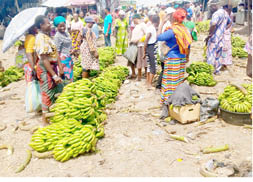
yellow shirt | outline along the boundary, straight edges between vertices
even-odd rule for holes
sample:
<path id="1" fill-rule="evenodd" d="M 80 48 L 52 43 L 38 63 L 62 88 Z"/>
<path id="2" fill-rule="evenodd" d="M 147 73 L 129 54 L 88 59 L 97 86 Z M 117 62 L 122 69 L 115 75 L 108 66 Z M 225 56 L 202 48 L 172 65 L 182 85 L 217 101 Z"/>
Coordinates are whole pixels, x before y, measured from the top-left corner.
<path id="1" fill-rule="evenodd" d="M 34 53 L 35 52 L 34 48 L 35 44 L 35 36 L 31 34 L 27 34 L 29 35 L 26 35 L 24 45 L 26 52 L 27 53 Z"/>

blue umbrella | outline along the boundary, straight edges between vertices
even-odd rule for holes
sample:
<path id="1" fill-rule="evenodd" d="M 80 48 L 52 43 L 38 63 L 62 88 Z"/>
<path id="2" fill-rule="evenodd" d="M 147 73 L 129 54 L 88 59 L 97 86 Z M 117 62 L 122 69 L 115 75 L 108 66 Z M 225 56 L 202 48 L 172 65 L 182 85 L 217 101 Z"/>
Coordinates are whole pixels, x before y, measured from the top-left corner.
<path id="1" fill-rule="evenodd" d="M 36 8 L 32 8 L 26 9 L 22 11 L 13 18 L 10 23 L 6 29 L 4 36 L 3 42 L 2 51 L 5 52 L 23 35 L 24 35 L 27 30 L 33 26 L 35 22 L 35 18 L 39 15 L 45 15 L 47 8 L 43 7 L 38 7 Z"/>

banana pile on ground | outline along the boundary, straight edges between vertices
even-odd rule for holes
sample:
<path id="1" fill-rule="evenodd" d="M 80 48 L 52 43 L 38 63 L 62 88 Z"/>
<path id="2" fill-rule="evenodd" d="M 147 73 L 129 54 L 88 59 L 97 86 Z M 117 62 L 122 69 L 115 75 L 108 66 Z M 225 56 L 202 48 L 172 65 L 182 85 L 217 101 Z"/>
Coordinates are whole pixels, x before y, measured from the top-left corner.
<path id="1" fill-rule="evenodd" d="M 190 66 L 186 68 L 186 72 L 189 74 L 187 80 L 190 84 L 195 84 L 199 86 L 212 86 L 216 85 L 217 82 L 214 79 L 212 74 L 214 70 L 213 66 L 208 64 L 205 62 L 193 62 Z"/>
<path id="2" fill-rule="evenodd" d="M 3 71 L 5 72 L 0 72 L 0 86 L 4 87 L 11 83 L 12 82 L 18 81 L 19 80 L 23 77 L 24 73 L 23 69 L 18 68 L 14 66 L 9 67 L 7 70 Z"/>
<path id="3" fill-rule="evenodd" d="M 120 86 L 125 79 L 128 75 L 129 74 L 129 70 L 126 67 L 122 66 L 112 66 L 107 68 L 106 68 L 102 74 L 101 73 L 99 77 L 93 79 L 93 81 L 95 85 L 96 91 L 98 98 L 99 105 L 103 108 L 106 105 L 110 103 L 114 102 L 116 95 L 117 97 L 118 90 L 120 87 Z"/>
<path id="4" fill-rule="evenodd" d="M 105 68 L 114 63 L 116 56 L 116 52 L 114 48 L 110 47 L 105 47 L 101 48 L 98 48 L 99 60 L 100 67 L 100 71 L 103 71 Z"/>
<path id="5" fill-rule="evenodd" d="M 57 123 L 52 124 L 46 127 L 40 129 L 35 132 L 32 136 L 30 146 L 35 150 L 39 152 L 53 151 L 54 157 L 57 161 L 65 162 L 66 161 L 73 157 L 77 157 L 77 156 L 86 152 L 95 151 L 95 147 L 97 142 L 97 138 L 101 138 L 104 134 L 102 129 L 101 131 L 95 129 L 92 125 L 84 125 L 80 124 L 77 120 L 69 119 L 64 121 Z"/>
<path id="6" fill-rule="evenodd" d="M 247 93 L 246 94 L 236 87 L 232 85 L 229 85 L 225 88 L 223 93 L 219 96 L 220 106 L 223 109 L 231 112 L 246 113 L 251 113 L 252 107 L 252 85 L 250 84 L 242 84 L 242 85 L 247 91 Z"/>
<path id="7" fill-rule="evenodd" d="M 209 31 L 210 25 L 210 20 L 206 21 L 204 21 L 198 22 L 196 24 L 196 29 L 198 33 L 204 33 Z"/>
<path id="8" fill-rule="evenodd" d="M 103 111 L 107 103 L 113 102 L 118 92 L 119 87 L 128 75 L 128 68 L 121 66 L 112 66 L 105 69 L 103 73 L 92 81 L 84 79 L 71 83 L 65 87 L 62 93 L 56 101 L 55 106 L 50 110 L 56 114 L 51 120 L 52 124 L 35 132 L 31 140 L 30 146 L 35 150 L 39 152 L 44 152 L 53 150 L 54 158 L 59 161 L 63 162 L 86 152 L 95 151 L 97 139 L 104 137 L 104 130 L 102 122 L 107 119 L 107 115 Z"/>
<path id="9" fill-rule="evenodd" d="M 116 53 L 114 48 L 110 47 L 101 47 L 103 48 L 98 48 L 99 59 L 100 69 L 99 71 L 95 70 L 91 70 L 90 72 L 90 76 L 93 77 L 97 76 L 100 72 L 102 72 L 105 68 L 114 63 L 116 57 Z M 81 79 L 82 70 L 81 63 L 81 56 L 79 56 L 78 61 L 77 60 L 74 64 L 73 72 L 74 70 L 74 81 Z"/>
<path id="10" fill-rule="evenodd" d="M 248 57 L 248 53 L 244 51 L 244 47 L 246 43 L 246 42 L 239 37 L 237 36 L 232 36 L 231 40 L 232 46 L 232 55 L 233 57 L 237 57 L 241 58 Z"/>

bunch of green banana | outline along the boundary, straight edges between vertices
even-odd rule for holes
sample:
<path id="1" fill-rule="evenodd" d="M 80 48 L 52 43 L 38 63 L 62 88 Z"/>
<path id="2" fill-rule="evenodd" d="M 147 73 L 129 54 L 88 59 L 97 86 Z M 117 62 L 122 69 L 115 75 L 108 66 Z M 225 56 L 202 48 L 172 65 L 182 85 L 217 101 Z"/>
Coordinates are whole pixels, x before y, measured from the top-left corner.
<path id="1" fill-rule="evenodd" d="M 248 57 L 248 53 L 246 51 L 245 52 L 243 48 L 239 47 L 232 47 L 232 55 L 233 57 L 237 57 L 241 58 Z"/>
<path id="2" fill-rule="evenodd" d="M 114 48 L 110 47 L 102 47 L 104 48 L 99 48 L 98 51 L 99 56 L 99 60 L 101 71 L 103 71 L 103 69 L 114 63 L 116 57 L 116 53 Z"/>
<path id="3" fill-rule="evenodd" d="M 0 86 L 4 87 L 11 83 L 19 80 L 23 77 L 24 73 L 23 69 L 21 69 L 15 66 L 12 66 L 10 67 L 6 70 L 4 72 L 0 72 Z"/>
<path id="4" fill-rule="evenodd" d="M 189 75 L 187 79 L 189 83 L 191 83 L 195 84 L 199 86 L 215 86 L 217 82 L 214 80 L 212 75 L 204 72 L 200 72 L 202 73 L 198 73 L 194 75 L 194 74 Z"/>
<path id="5" fill-rule="evenodd" d="M 213 66 L 208 64 L 205 62 L 193 62 L 190 66 L 186 68 L 186 72 L 189 74 L 187 79 L 189 83 L 191 83 L 195 84 L 199 86 L 212 86 L 216 85 L 216 81 L 214 79 L 212 74 L 214 70 Z"/>
<path id="6" fill-rule="evenodd" d="M 93 82 L 87 79 L 83 79 L 67 85 L 64 89 L 62 94 L 57 98 L 55 106 L 50 110 L 55 112 L 55 116 L 50 120 L 54 123 L 38 130 L 32 135 L 30 146 L 35 150 L 39 152 L 44 152 L 53 150 L 54 158 L 59 161 L 63 162 L 86 152 L 95 151 L 97 139 L 104 137 L 104 127 L 102 122 L 107 119 L 107 115 L 102 110 L 106 105 L 107 103 L 111 103 L 114 99 L 123 80 L 125 80 L 128 74 L 128 68 L 121 66 L 108 67 L 98 78 L 93 79 Z"/>
<path id="7" fill-rule="evenodd" d="M 223 93 L 219 96 L 220 106 L 222 109 L 233 112 L 246 113 L 251 113 L 252 107 L 252 85 L 250 84 L 243 84 L 242 86 L 246 89 L 248 93 L 245 96 L 244 93 L 234 86 L 230 85 L 229 85 L 225 88 Z"/>
<path id="8" fill-rule="evenodd" d="M 56 144 L 53 151 L 54 157 L 57 161 L 65 162 L 66 161 L 73 157 L 77 157 L 79 155 L 88 152 L 97 150 L 95 148 L 97 141 L 96 135 L 93 126 L 88 125 L 84 125 L 83 128 L 77 131 L 72 135 L 61 140 Z"/>
<path id="9" fill-rule="evenodd" d="M 204 21 L 198 22 L 196 24 L 196 29 L 198 33 L 204 33 L 209 31 L 210 25 L 210 20 L 206 21 Z"/>
<path id="10" fill-rule="evenodd" d="M 30 146 L 35 150 L 39 152 L 45 152 L 51 150 L 53 150 L 58 141 L 64 138 L 72 136 L 75 131 L 77 131 L 83 128 L 84 126 L 79 122 L 73 119 L 67 119 L 69 120 L 64 120 L 58 123 L 54 123 L 46 127 L 38 129 L 32 136 Z"/>
<path id="11" fill-rule="evenodd" d="M 244 48 L 244 47 L 246 43 L 245 41 L 238 36 L 231 36 L 231 41 L 232 47 L 237 47 Z"/>
<path id="12" fill-rule="evenodd" d="M 197 61 L 199 62 L 193 62 L 190 66 L 186 68 L 186 72 L 190 74 L 193 73 L 200 73 L 204 72 L 207 73 L 212 74 L 214 70 L 213 66 L 205 62 Z"/>
<path id="13" fill-rule="evenodd" d="M 55 115 L 51 121 L 54 122 L 59 122 L 66 118 L 72 118 L 78 120 L 86 120 L 90 118 L 94 118 L 96 109 L 98 109 L 98 104 L 96 95 L 94 95 L 95 91 L 95 87 L 93 83 L 89 80 L 87 79 L 83 79 L 76 82 L 69 84 L 64 88 L 63 92 L 56 101 L 55 107 L 51 110 L 51 111 L 55 113 Z"/>
<path id="14" fill-rule="evenodd" d="M 82 71 L 81 62 L 81 58 L 79 55 L 79 59 L 75 62 L 74 61 L 73 71 L 74 81 L 76 81 L 82 78 Z"/>

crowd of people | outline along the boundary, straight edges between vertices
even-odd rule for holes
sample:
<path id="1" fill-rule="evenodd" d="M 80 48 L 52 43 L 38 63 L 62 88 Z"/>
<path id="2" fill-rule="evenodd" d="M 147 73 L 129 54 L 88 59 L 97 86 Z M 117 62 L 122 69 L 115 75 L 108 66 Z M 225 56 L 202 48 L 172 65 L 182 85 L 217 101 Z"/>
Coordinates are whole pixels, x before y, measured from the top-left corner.
<path id="1" fill-rule="evenodd" d="M 157 72 L 157 61 L 161 62 L 161 72 L 156 87 L 161 89 L 161 104 L 165 103 L 175 90 L 178 85 L 184 82 L 185 64 L 189 61 L 190 49 L 192 41 L 197 39 L 197 33 L 195 27 L 195 22 L 200 20 L 200 6 L 196 5 L 194 12 L 191 7 L 188 3 L 183 7 L 166 7 L 162 6 L 157 9 L 144 10 L 138 11 L 131 7 L 126 11 L 117 8 L 112 14 L 110 8 L 106 8 L 104 21 L 103 32 L 105 46 L 113 46 L 111 36 L 116 36 L 115 47 L 118 56 L 123 56 L 131 46 L 136 47 L 136 60 L 127 62 L 131 72 L 129 79 L 137 79 L 137 82 L 146 77 L 147 89 L 150 90 L 156 89 L 152 85 L 154 77 Z M 34 25 L 26 36 L 25 43 L 25 48 L 28 62 L 24 67 L 27 82 L 36 79 L 40 82 L 42 97 L 42 103 L 43 121 L 47 123 L 46 114 L 49 110 L 49 108 L 56 99 L 55 95 L 61 91 L 63 86 L 62 84 L 63 80 L 73 81 L 73 58 L 80 58 L 83 70 L 82 77 L 88 79 L 90 70 L 99 70 L 99 63 L 96 43 L 99 36 L 99 16 L 93 13 L 84 14 L 82 11 L 78 13 L 68 13 L 62 16 L 38 16 Z M 222 66 L 227 66 L 232 64 L 231 43 L 231 31 L 232 21 L 230 16 L 231 10 L 230 6 L 219 7 L 216 0 L 212 0 L 209 6 L 215 12 L 212 16 L 209 34 L 206 39 L 207 51 L 207 62 L 215 67 L 215 74 L 219 74 Z M 252 44 L 248 42 L 247 49 L 251 55 L 252 50 Z"/>

